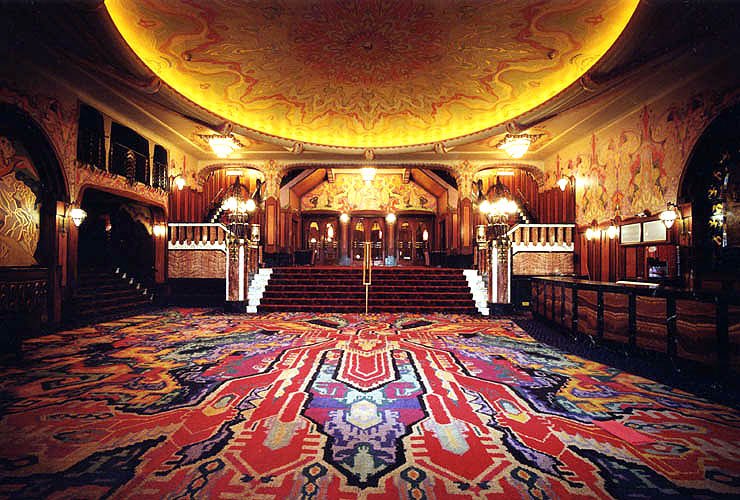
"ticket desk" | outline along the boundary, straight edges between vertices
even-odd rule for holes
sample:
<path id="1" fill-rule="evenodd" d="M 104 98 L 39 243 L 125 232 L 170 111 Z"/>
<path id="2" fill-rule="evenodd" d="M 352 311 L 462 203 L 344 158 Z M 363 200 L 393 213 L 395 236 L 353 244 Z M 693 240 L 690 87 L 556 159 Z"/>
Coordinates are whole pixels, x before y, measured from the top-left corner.
<path id="1" fill-rule="evenodd" d="M 638 349 L 663 353 L 678 362 L 685 361 L 696 363 L 717 370 L 720 374 L 740 373 L 740 297 L 729 293 L 701 292 L 634 282 L 603 282 L 561 277 L 536 277 L 531 280 L 531 306 L 534 317 L 555 324 L 573 334 L 588 336 L 594 341 L 621 344 L 630 350 Z"/>

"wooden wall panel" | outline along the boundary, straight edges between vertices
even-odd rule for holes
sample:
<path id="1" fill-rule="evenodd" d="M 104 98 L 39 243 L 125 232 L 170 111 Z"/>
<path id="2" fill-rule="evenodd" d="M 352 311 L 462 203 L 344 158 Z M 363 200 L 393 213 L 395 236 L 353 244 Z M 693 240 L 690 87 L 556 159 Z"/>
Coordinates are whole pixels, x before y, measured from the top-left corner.
<path id="1" fill-rule="evenodd" d="M 656 298 L 652 297 L 638 296 L 636 302 L 636 317 L 637 335 L 636 340 L 637 346 L 645 349 L 663 352 L 667 352 L 667 339 L 666 312 L 667 300 L 664 298 Z"/>
<path id="2" fill-rule="evenodd" d="M 579 290 L 578 295 L 578 332 L 589 336 L 596 337 L 598 332 L 597 310 L 598 306 L 598 295 L 596 291 L 588 290 Z"/>
<path id="3" fill-rule="evenodd" d="M 681 358 L 689 359 L 710 365 L 716 365 L 718 348 L 716 323 L 717 317 L 717 306 L 713 303 L 700 302 L 695 300 L 680 300 L 676 301 L 676 355 Z"/>
<path id="4" fill-rule="evenodd" d="M 564 290 L 564 319 L 563 323 L 566 328 L 571 329 L 573 317 L 573 289 L 565 287 Z"/>
<path id="5" fill-rule="evenodd" d="M 603 294 L 604 312 L 604 338 L 622 343 L 627 344 L 629 340 L 629 295 L 622 293 L 610 293 L 606 292 Z"/>
<path id="6" fill-rule="evenodd" d="M 168 254 L 168 278 L 218 278 L 223 279 L 226 275 L 226 253 L 216 250 L 170 250 Z"/>
<path id="7" fill-rule="evenodd" d="M 569 252 L 517 252 L 512 259 L 512 274 L 516 275 L 527 276 L 559 274 L 572 274 L 574 271 L 573 254 Z"/>

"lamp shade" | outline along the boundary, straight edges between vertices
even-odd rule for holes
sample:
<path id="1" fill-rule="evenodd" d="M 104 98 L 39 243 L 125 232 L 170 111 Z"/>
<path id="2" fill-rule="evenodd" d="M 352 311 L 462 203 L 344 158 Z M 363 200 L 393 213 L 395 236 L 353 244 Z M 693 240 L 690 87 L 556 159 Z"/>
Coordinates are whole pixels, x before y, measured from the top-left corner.
<path id="1" fill-rule="evenodd" d="M 79 227 L 87 216 L 87 212 L 79 207 L 75 207 L 70 210 L 69 214 L 71 219 L 75 226 Z"/>

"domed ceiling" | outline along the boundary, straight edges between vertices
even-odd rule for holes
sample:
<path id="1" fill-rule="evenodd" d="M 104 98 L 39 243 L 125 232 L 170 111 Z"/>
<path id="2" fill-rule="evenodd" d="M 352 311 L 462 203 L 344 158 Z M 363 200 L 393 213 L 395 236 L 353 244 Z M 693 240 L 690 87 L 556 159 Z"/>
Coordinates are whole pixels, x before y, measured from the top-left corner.
<path id="1" fill-rule="evenodd" d="M 136 55 L 171 88 L 198 106 L 240 126 L 272 137 L 318 145 L 353 148 L 404 147 L 456 139 L 500 125 L 542 104 L 576 81 L 612 46 L 632 16 L 639 0 L 546 0 L 472 1 L 364 0 L 264 1 L 210 0 L 206 3 L 183 0 L 106 0 L 106 6 L 114 24 Z"/>

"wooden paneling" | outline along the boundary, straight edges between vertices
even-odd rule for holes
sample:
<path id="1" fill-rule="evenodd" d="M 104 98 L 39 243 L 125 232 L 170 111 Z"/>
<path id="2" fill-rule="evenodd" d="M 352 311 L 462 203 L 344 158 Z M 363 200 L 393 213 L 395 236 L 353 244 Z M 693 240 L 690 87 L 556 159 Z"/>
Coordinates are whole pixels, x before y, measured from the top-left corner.
<path id="1" fill-rule="evenodd" d="M 569 331 L 589 336 L 596 341 L 604 339 L 634 348 L 659 352 L 674 360 L 695 363 L 716 369 L 718 374 L 740 373 L 740 305 L 735 295 L 726 293 L 693 292 L 670 288 L 647 289 L 639 286 L 624 285 L 573 278 L 536 277 L 530 278 L 534 316 L 549 320 Z"/>
<path id="2" fill-rule="evenodd" d="M 515 275 L 527 276 L 559 274 L 572 274 L 574 271 L 573 258 L 573 254 L 569 252 L 517 252 L 512 259 L 512 273 Z"/>
<path id="3" fill-rule="evenodd" d="M 613 293 L 605 292 L 603 296 L 604 312 L 604 338 L 627 344 L 629 341 L 629 295 L 621 293 Z"/>
<path id="4" fill-rule="evenodd" d="M 170 250 L 168 254 L 168 274 L 169 278 L 225 278 L 226 268 L 226 256 L 224 252 L 217 250 Z"/>
<path id="5" fill-rule="evenodd" d="M 706 364 L 716 364 L 719 345 L 717 335 L 717 306 L 713 303 L 705 303 L 694 300 L 676 300 L 676 355 L 682 358 L 691 359 Z"/>
<path id="6" fill-rule="evenodd" d="M 657 298 L 642 296 L 638 296 L 636 302 L 636 319 L 637 331 L 636 342 L 638 346 L 645 349 L 663 352 L 667 352 L 666 302 L 666 298 Z"/>
<path id="7" fill-rule="evenodd" d="M 592 337 L 596 337 L 598 333 L 598 292 L 591 290 L 579 290 L 578 295 L 578 333 L 584 334 Z"/>

